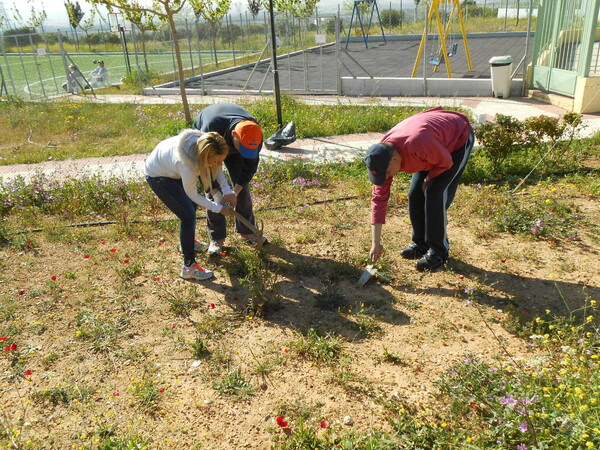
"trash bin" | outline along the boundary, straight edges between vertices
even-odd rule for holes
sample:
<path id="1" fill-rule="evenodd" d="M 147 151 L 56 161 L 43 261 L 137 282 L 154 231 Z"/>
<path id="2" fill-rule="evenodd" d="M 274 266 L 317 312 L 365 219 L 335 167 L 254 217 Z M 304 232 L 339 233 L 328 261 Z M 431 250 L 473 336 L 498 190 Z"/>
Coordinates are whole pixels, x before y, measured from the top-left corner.
<path id="1" fill-rule="evenodd" d="M 499 98 L 508 98 L 510 95 L 512 64 L 514 60 L 512 56 L 507 55 L 505 56 L 497 56 L 493 57 L 489 60 L 491 72 L 492 88 L 493 96 Z"/>

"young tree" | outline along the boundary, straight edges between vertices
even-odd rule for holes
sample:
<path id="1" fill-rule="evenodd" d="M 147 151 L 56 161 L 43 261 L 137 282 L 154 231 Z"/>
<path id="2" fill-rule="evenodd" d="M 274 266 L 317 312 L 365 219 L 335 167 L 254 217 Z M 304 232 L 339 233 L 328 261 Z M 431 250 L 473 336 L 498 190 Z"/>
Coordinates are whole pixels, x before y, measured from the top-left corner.
<path id="1" fill-rule="evenodd" d="M 70 25 L 73 29 L 75 34 L 77 49 L 79 44 L 77 29 L 80 25 L 80 23 L 85 14 L 82 9 L 78 1 L 65 0 L 64 5 L 67 11 Z"/>
<path id="2" fill-rule="evenodd" d="M 95 25 L 94 22 L 96 14 L 96 8 L 93 8 L 89 17 L 89 18 L 84 21 L 79 23 L 79 26 L 84 32 L 88 41 L 88 46 L 90 49 L 91 52 L 92 50 L 91 46 L 89 43 L 89 35 L 88 30 L 92 29 Z"/>
<path id="3" fill-rule="evenodd" d="M 155 16 L 146 10 L 138 9 L 136 10 L 129 10 L 124 12 L 126 19 L 137 27 L 142 36 L 141 41 L 144 64 L 146 72 L 150 72 L 147 59 L 145 33 L 149 31 L 157 31 L 166 23 L 161 19 L 159 23 L 155 23 L 153 19 Z M 131 4 L 137 8 L 141 8 L 141 6 L 135 2 Z"/>
<path id="4" fill-rule="evenodd" d="M 151 6 L 145 7 L 140 6 L 126 0 L 89 0 L 94 4 L 101 4 L 110 9 L 116 8 L 122 11 L 145 11 L 167 22 L 171 31 L 178 70 L 180 93 L 186 121 L 191 125 L 192 119 L 185 89 L 185 83 L 184 72 L 175 20 L 175 16 L 179 13 L 186 3 L 186 0 L 154 0 Z"/>
<path id="5" fill-rule="evenodd" d="M 231 0 L 194 0 L 192 5 L 195 14 L 197 18 L 202 17 L 209 23 L 211 34 L 211 38 L 213 42 L 213 51 L 215 64 L 218 68 L 218 63 L 216 47 L 217 30 L 222 19 L 229 10 L 231 5 Z"/>
<path id="6" fill-rule="evenodd" d="M 248 0 L 248 8 L 250 11 L 254 20 L 255 20 L 258 14 L 262 8 L 261 0 Z"/>
<path id="7" fill-rule="evenodd" d="M 26 4 L 30 9 L 29 20 L 24 20 L 19 10 L 15 4 L 13 4 L 13 15 L 15 19 L 21 26 L 26 27 L 37 29 L 38 27 L 42 28 L 43 33 L 43 23 L 47 18 L 47 14 L 43 5 L 39 6 L 35 6 L 33 3 L 33 0 L 26 0 Z"/>
<path id="8" fill-rule="evenodd" d="M 33 3 L 33 0 L 27 0 L 26 2 L 30 9 L 30 15 L 28 20 L 24 20 L 19 10 L 17 9 L 16 4 L 13 4 L 13 16 L 20 25 L 25 28 L 30 28 L 34 30 L 34 33 L 37 32 L 37 28 L 40 28 L 43 36 L 45 33 L 43 22 L 47 19 L 47 14 L 42 3 L 41 8 L 36 8 Z M 40 41 L 40 37 L 36 35 L 32 36 L 32 41 L 35 45 Z M 48 49 L 46 46 L 46 52 Z M 40 9 L 39 11 L 36 9 Z M 0 28 L 1 30 L 1 23 Z"/>

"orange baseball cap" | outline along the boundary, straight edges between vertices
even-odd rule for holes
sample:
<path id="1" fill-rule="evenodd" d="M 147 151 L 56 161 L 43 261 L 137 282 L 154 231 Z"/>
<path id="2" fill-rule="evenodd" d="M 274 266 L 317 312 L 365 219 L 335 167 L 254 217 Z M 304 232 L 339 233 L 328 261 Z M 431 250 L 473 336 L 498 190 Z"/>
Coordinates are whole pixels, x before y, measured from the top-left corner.
<path id="1" fill-rule="evenodd" d="M 248 120 L 243 120 L 235 126 L 234 130 L 239 140 L 239 151 L 241 156 L 248 159 L 254 159 L 258 157 L 258 154 L 262 146 L 262 131 L 260 126 L 255 122 Z"/>

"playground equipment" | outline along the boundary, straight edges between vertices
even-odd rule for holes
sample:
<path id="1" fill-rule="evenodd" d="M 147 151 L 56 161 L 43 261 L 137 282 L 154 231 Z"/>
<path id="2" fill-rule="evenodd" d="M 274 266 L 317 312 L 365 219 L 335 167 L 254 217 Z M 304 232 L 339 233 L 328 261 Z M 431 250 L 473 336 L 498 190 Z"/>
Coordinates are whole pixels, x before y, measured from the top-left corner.
<path id="1" fill-rule="evenodd" d="M 370 11 L 369 23 L 367 28 L 370 29 L 372 24 L 373 16 L 376 11 L 377 15 L 377 19 L 379 23 L 383 38 L 385 44 L 386 40 L 385 35 L 378 8 L 376 0 L 355 0 L 352 13 L 347 35 L 345 48 L 348 49 L 349 38 L 352 31 L 355 14 L 360 25 L 362 35 L 366 48 L 368 48 L 368 36 L 365 31 L 360 11 L 360 5 L 366 3 Z M 365 14 L 369 14 L 369 11 L 366 11 Z"/>
<path id="2" fill-rule="evenodd" d="M 469 71 L 473 71 L 473 69 L 468 42 L 465 30 L 460 0 L 432 0 L 427 20 L 425 25 L 417 55 L 413 68 L 412 77 L 416 76 L 418 66 L 423 54 L 426 41 L 428 37 L 428 30 L 431 26 L 434 19 L 436 24 L 437 35 L 439 39 L 439 46 L 431 52 L 427 62 L 434 66 L 434 72 L 438 71 L 440 65 L 445 64 L 448 76 L 448 78 L 452 78 L 452 72 L 450 58 L 456 54 L 458 50 L 458 42 L 454 42 L 454 36 L 450 34 L 450 26 L 455 15 L 458 16 L 460 25 L 461 33 L 465 48 Z M 453 6 L 450 13 L 447 12 L 449 4 Z M 450 36 L 450 50 L 448 50 L 448 39 Z"/>

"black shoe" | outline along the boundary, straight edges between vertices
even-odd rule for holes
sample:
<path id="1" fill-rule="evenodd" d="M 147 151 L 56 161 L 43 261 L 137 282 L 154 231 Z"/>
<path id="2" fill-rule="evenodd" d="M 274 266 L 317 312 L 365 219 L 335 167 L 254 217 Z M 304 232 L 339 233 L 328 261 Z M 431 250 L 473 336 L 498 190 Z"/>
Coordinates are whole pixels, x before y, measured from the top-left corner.
<path id="1" fill-rule="evenodd" d="M 406 259 L 419 259 L 427 253 L 428 247 L 417 244 L 413 242 L 399 252 L 401 256 Z"/>
<path id="2" fill-rule="evenodd" d="M 424 256 L 415 263 L 417 270 L 422 272 L 427 271 L 433 272 L 442 269 L 446 263 L 447 257 L 442 257 L 435 253 L 431 249 L 426 252 Z"/>

